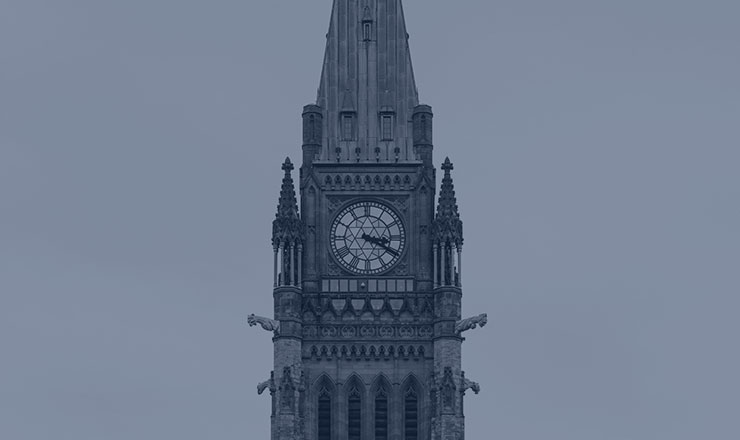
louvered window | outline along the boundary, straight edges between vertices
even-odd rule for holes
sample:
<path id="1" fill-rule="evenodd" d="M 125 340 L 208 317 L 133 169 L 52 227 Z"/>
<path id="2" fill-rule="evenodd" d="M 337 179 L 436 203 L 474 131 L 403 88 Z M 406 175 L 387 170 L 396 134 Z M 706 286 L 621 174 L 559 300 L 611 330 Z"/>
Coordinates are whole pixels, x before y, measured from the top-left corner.
<path id="1" fill-rule="evenodd" d="M 404 404 L 404 440 L 418 440 L 418 399 L 416 393 L 413 388 L 410 388 L 405 395 Z"/>
<path id="2" fill-rule="evenodd" d="M 361 440 L 362 423 L 361 422 L 361 400 L 359 391 L 356 389 L 352 389 L 348 398 L 348 440 Z"/>
<path id="3" fill-rule="evenodd" d="M 318 440 L 331 440 L 331 398 L 329 392 L 323 389 L 319 396 L 318 409 Z"/>
<path id="4" fill-rule="evenodd" d="M 375 440 L 388 440 L 388 399 L 384 390 L 380 390 L 376 396 L 375 401 Z"/>

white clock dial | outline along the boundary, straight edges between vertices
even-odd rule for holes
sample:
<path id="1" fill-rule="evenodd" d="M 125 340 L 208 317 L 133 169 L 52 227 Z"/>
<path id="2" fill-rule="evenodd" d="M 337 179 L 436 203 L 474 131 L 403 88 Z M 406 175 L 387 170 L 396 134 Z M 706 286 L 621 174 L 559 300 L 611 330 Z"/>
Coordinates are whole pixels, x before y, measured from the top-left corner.
<path id="1" fill-rule="evenodd" d="M 343 209 L 336 217 L 332 225 L 330 235 L 331 245 L 333 253 L 338 262 L 346 269 L 357 274 L 376 274 L 386 271 L 399 260 L 403 252 L 405 244 L 405 232 L 403 224 L 398 215 L 388 206 L 379 202 L 367 201 L 353 204 Z"/>

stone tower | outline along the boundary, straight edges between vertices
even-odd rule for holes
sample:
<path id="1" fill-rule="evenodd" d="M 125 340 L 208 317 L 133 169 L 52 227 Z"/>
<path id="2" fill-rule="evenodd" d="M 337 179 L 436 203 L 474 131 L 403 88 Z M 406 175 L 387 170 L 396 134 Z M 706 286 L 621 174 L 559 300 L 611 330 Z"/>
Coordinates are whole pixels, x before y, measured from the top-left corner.
<path id="1" fill-rule="evenodd" d="M 486 314 L 461 320 L 463 234 L 452 178 L 453 163 L 445 159 L 439 197 L 436 201 L 436 171 L 433 164 L 432 108 L 419 104 L 401 0 L 334 0 L 317 102 L 303 109 L 303 155 L 299 173 L 300 207 L 292 176 L 293 164 L 286 158 L 277 214 L 273 224 L 274 278 L 274 320 L 250 315 L 249 322 L 274 333 L 274 372 L 257 390 L 269 389 L 272 399 L 272 440 L 464 440 L 463 398 L 468 388 L 478 393 L 478 385 L 465 378 L 461 365 L 462 332 L 486 324 Z"/>

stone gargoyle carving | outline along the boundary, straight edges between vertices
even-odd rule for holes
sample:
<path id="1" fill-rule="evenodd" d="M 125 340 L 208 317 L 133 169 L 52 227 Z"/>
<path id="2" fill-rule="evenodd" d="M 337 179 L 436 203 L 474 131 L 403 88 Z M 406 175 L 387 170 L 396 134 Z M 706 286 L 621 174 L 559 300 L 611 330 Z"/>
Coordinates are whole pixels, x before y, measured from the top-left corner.
<path id="1" fill-rule="evenodd" d="M 274 372 L 271 372 L 271 376 L 270 379 L 257 385 L 258 396 L 259 395 L 261 395 L 265 390 L 265 389 L 269 388 L 272 393 L 276 389 L 274 381 Z"/>
<path id="2" fill-rule="evenodd" d="M 464 392 L 469 389 L 472 389 L 475 394 L 478 394 L 480 391 L 480 385 L 476 382 L 470 380 L 464 377 L 464 374 L 462 377 L 462 383 L 461 392 L 465 393 Z"/>
<path id="3" fill-rule="evenodd" d="M 474 329 L 478 327 L 478 326 L 483 327 L 487 324 L 487 314 L 484 313 L 477 316 L 461 320 L 456 323 L 455 332 L 459 334 L 468 330 Z"/>
<path id="4" fill-rule="evenodd" d="M 250 327 L 253 326 L 259 325 L 265 330 L 274 332 L 275 334 L 279 334 L 280 328 L 280 322 L 278 321 L 263 317 L 250 314 L 248 317 L 248 323 Z"/>

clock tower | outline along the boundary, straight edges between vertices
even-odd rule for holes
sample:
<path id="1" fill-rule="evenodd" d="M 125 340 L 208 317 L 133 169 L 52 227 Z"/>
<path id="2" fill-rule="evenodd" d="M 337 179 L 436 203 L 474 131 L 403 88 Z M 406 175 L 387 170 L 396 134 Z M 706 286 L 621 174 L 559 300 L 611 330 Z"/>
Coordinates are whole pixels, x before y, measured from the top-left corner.
<path id="1" fill-rule="evenodd" d="M 439 195 L 433 157 L 433 114 L 430 106 L 419 104 L 401 0 L 334 0 L 317 101 L 303 109 L 302 160 L 294 182 L 294 164 L 286 158 L 277 214 L 273 224 L 274 320 L 250 315 L 249 322 L 274 333 L 274 372 L 257 390 L 261 393 L 268 388 L 272 398 L 272 440 L 464 440 L 463 400 L 467 390 L 479 391 L 478 385 L 466 378 L 461 368 L 462 332 L 486 324 L 486 314 L 461 320 L 463 233 L 452 180 L 453 166 L 449 159 L 444 160 Z"/>

